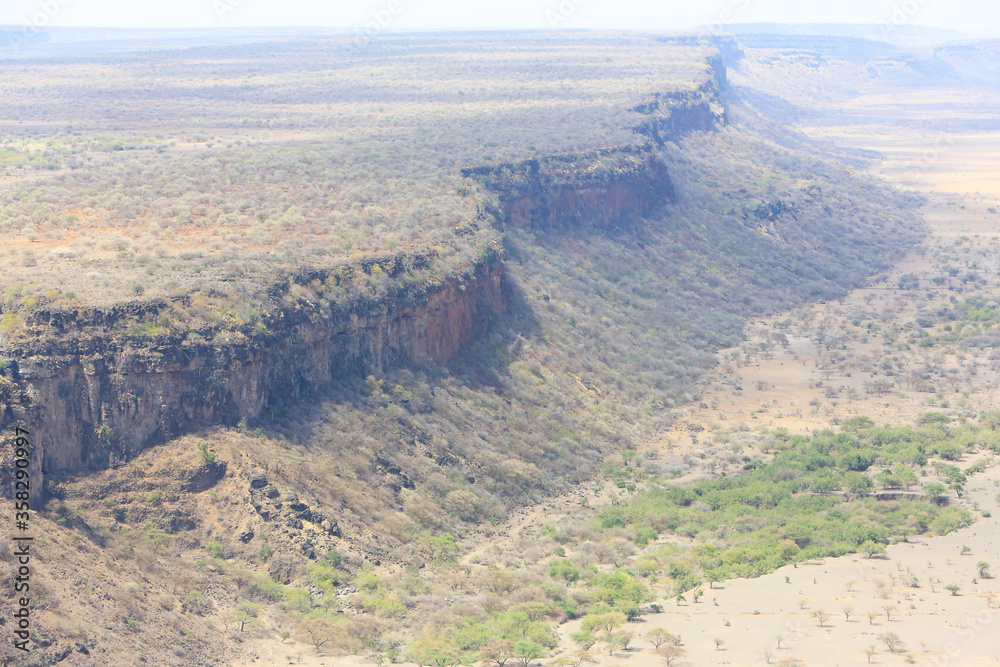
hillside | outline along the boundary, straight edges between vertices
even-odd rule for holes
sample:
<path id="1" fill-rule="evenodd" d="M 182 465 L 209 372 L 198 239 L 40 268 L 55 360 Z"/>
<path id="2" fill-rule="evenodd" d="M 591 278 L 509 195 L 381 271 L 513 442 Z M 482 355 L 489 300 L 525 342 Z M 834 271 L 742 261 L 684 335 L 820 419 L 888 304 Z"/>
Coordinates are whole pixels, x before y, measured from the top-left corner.
<path id="1" fill-rule="evenodd" d="M 857 176 L 800 136 L 792 142 L 728 85 L 722 61 L 709 46 L 677 46 L 641 36 L 587 35 L 571 38 L 499 35 L 487 39 L 394 38 L 358 52 L 323 41 L 19 63 L 6 75 L 22 81 L 4 102 L 6 170 L 0 220 L 8 253 L 3 316 L 3 420 L 36 431 L 33 482 L 51 497 L 35 523 L 48 540 L 36 560 L 44 600 L 35 619 L 39 650 L 25 664 L 129 662 L 137 644 L 147 664 L 215 664 L 247 655 L 228 622 L 251 602 L 260 627 L 273 634 L 334 613 L 340 579 L 364 588 L 364 566 L 397 567 L 413 576 L 523 506 L 581 484 L 610 452 L 632 451 L 670 423 L 676 405 L 698 400 L 698 381 L 713 364 L 713 351 L 737 343 L 747 318 L 841 295 L 892 264 L 919 236 L 914 199 Z M 386 615 L 410 641 L 426 609 L 397 603 Z M 93 91 L 67 82 L 74 67 L 94 75 Z"/>

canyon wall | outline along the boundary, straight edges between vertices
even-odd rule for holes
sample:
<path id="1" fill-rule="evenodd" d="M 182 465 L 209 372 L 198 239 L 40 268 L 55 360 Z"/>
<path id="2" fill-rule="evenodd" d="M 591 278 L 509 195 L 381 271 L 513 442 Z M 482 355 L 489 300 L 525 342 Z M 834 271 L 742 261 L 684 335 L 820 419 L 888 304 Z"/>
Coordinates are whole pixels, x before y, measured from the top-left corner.
<path id="1" fill-rule="evenodd" d="M 461 276 L 452 276 L 433 286 L 349 309 L 335 309 L 327 313 L 304 304 L 271 312 L 264 322 L 266 333 L 249 337 L 237 332 L 220 331 L 210 341 L 181 332 L 144 341 L 129 337 L 113 324 L 126 316 L 136 320 L 169 311 L 172 305 L 162 302 L 126 304 L 105 310 L 45 312 L 37 315 L 53 333 L 7 352 L 9 358 L 0 376 L 0 420 L 9 431 L 14 423 L 30 430 L 34 453 L 32 487 L 42 488 L 42 474 L 104 468 L 121 463 L 147 447 L 209 424 L 231 424 L 309 397 L 337 378 L 366 375 L 410 360 L 447 362 L 487 326 L 490 319 L 504 310 L 506 298 L 501 254 L 491 252 Z M 5 464 L 3 475 L 14 469 Z"/>

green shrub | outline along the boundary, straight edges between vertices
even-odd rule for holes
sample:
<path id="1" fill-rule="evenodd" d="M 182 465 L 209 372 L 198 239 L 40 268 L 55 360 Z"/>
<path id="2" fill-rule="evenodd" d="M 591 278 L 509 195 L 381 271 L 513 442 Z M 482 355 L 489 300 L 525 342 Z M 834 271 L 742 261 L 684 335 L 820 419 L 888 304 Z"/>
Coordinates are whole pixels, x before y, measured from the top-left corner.
<path id="1" fill-rule="evenodd" d="M 203 441 L 198 443 L 197 447 L 203 464 L 208 465 L 213 465 L 216 461 L 216 454 L 208 449 L 208 443 Z"/>
<path id="2" fill-rule="evenodd" d="M 218 541 L 212 540 L 203 543 L 203 547 L 212 557 L 220 560 L 225 558 L 225 549 Z"/>
<path id="3" fill-rule="evenodd" d="M 574 582 L 578 580 L 580 576 L 580 571 L 569 559 L 561 559 L 553 562 L 550 566 L 549 575 L 553 577 L 561 578 L 568 582 Z"/>

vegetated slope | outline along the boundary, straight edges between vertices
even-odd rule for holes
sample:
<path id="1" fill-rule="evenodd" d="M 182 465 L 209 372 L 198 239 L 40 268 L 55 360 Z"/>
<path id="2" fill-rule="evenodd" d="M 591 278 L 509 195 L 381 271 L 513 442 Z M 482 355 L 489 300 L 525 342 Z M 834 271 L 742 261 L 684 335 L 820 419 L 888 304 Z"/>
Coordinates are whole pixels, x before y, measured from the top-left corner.
<path id="1" fill-rule="evenodd" d="M 669 406 L 696 398 L 696 379 L 711 362 L 711 351 L 736 341 L 746 317 L 816 298 L 834 298 L 890 264 L 917 236 L 909 199 L 855 177 L 842 168 L 781 147 L 742 122 L 751 111 L 732 107 L 733 126 L 667 143 L 656 152 L 673 181 L 675 202 L 599 225 L 505 226 L 510 308 L 486 336 L 447 366 L 387 367 L 363 380 L 339 382 L 318 404 L 275 403 L 268 419 L 236 429 L 203 434 L 202 467 L 213 469 L 212 453 L 231 467 L 217 490 L 197 484 L 181 495 L 169 474 L 159 477 L 137 462 L 124 480 L 118 471 L 62 478 L 46 522 L 61 518 L 113 555 L 172 547 L 188 555 L 208 553 L 238 561 L 240 580 L 257 581 L 253 595 L 266 602 L 271 585 L 248 567 L 289 583 L 302 575 L 301 564 L 334 548 L 347 555 L 350 570 L 368 559 L 416 566 L 450 550 L 455 539 L 518 506 L 579 481 L 609 450 L 632 448 L 670 419 Z M 156 559 L 127 565 L 137 596 L 155 588 L 164 614 L 194 634 L 193 647 L 251 592 L 216 576 L 236 577 L 224 561 L 200 577 L 189 560 L 165 569 Z M 68 629 L 51 621 L 63 609 L 104 609 L 81 581 L 59 598 L 37 627 L 47 646 L 38 659 L 50 660 L 67 646 Z M 130 616 L 73 630 L 85 647 L 99 645 L 106 634 L 134 630 L 138 641 L 163 641 L 143 625 L 160 622 L 158 613 L 145 612 L 143 623 Z M 299 592 L 287 623 L 330 610 L 330 597 L 303 598 Z M 329 557 L 309 569 L 315 585 L 329 594 L 336 569 Z M 167 472 L 173 446 L 193 451 L 192 440 L 152 451 L 152 469 Z M 208 585 L 211 601 L 183 622 L 177 613 L 194 610 Z M 51 583 L 60 566 L 53 561 L 38 576 L 43 585 Z M 471 179 L 460 185 L 471 190 L 487 187 Z M 179 661 L 178 656 L 158 655 L 161 664 Z M 167 577 L 184 579 L 181 586 L 165 586 Z"/>
<path id="2" fill-rule="evenodd" d="M 887 545 L 916 536 L 946 534 L 972 521 L 970 511 L 949 505 L 943 479 L 960 491 L 968 476 L 983 471 L 990 463 L 984 458 L 964 470 L 933 457 L 997 448 L 997 414 L 988 412 L 975 424 L 945 425 L 928 414 L 930 427 L 881 429 L 865 418 L 850 419 L 839 432 L 826 430 L 805 438 L 781 432 L 716 431 L 699 454 L 708 460 L 694 465 L 713 472 L 686 488 L 666 481 L 697 456 L 666 454 L 654 449 L 609 458 L 604 467 L 621 500 L 598 511 L 583 507 L 555 507 L 551 521 L 533 523 L 495 548 L 482 549 L 461 566 L 441 557 L 433 571 L 419 573 L 432 592 L 416 601 L 409 592 L 414 583 L 405 576 L 362 574 L 358 579 L 360 591 L 347 601 L 378 617 L 378 601 L 400 598 L 438 611 L 429 618 L 405 618 L 415 632 L 406 652 L 410 659 L 421 665 L 441 656 L 457 664 L 499 655 L 546 657 L 558 646 L 553 625 L 580 617 L 576 632 L 562 628 L 559 659 L 578 663 L 640 643 L 625 621 L 654 620 L 663 634 L 648 633 L 640 639 L 669 646 L 708 641 L 708 637 L 673 637 L 677 616 L 655 616 L 666 610 L 656 603 L 674 597 L 678 606 L 709 596 L 719 580 L 762 575 L 786 564 L 851 552 L 879 558 Z M 376 653 L 390 645 L 396 624 L 388 622 L 378 643 L 354 646 Z M 927 586 L 927 580 L 910 577 L 906 586 Z M 351 641 L 336 637 L 342 651 L 352 650 Z M 439 604 L 445 594 L 456 600 L 449 608 Z M 928 477 L 918 492 L 917 472 Z"/>
<path id="3" fill-rule="evenodd" d="M 506 228 L 507 272 L 515 297 L 509 312 L 489 334 L 445 368 L 426 366 L 384 371 L 356 384 L 344 383 L 333 400 L 314 408 L 296 408 L 265 426 L 310 452 L 312 472 L 324 471 L 310 487 L 321 507 L 351 507 L 351 513 L 339 519 L 347 534 L 362 538 L 374 532 L 380 559 L 425 530 L 464 532 L 481 520 L 502 518 L 510 508 L 577 482 L 611 449 L 632 449 L 670 421 L 674 404 L 697 399 L 697 380 L 712 363 L 712 352 L 737 341 L 747 316 L 787 308 L 804 300 L 836 298 L 871 272 L 885 270 L 916 237 L 916 223 L 905 210 L 912 200 L 853 178 L 840 168 L 791 153 L 738 127 L 688 137 L 661 152 L 678 189 L 678 200 L 646 218 L 624 219 L 603 228 L 560 226 L 553 228 Z M 359 539 L 359 548 L 376 548 L 371 539 Z"/>

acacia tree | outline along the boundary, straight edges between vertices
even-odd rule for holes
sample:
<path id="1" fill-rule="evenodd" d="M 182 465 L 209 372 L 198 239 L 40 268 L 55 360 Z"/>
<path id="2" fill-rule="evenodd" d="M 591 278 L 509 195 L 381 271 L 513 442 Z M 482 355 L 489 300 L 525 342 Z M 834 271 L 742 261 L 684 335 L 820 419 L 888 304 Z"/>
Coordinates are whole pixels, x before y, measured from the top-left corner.
<path id="1" fill-rule="evenodd" d="M 545 649 L 540 645 L 528 640 L 520 640 L 514 643 L 514 656 L 519 663 L 524 667 L 528 667 L 531 661 L 541 658 L 545 656 Z"/>
<path id="2" fill-rule="evenodd" d="M 506 595 L 513 591 L 517 586 L 517 579 L 515 575 L 507 570 L 491 567 L 482 579 L 483 589 L 487 592 L 502 595 Z"/>
<path id="3" fill-rule="evenodd" d="M 263 605 L 246 602 L 245 601 L 238 604 L 230 616 L 230 620 L 239 624 L 239 631 L 243 632 L 247 625 L 252 625 L 256 624 L 259 614 L 263 608 Z"/>
<path id="4" fill-rule="evenodd" d="M 480 649 L 479 658 L 488 663 L 496 665 L 498 667 L 505 667 L 506 662 L 514 657 L 515 649 L 512 641 L 505 640 L 498 640 L 487 643 Z"/>
<path id="5" fill-rule="evenodd" d="M 867 540 L 858 547 L 861 552 L 869 559 L 886 555 L 886 548 L 884 544 L 871 540 Z"/>
<path id="6" fill-rule="evenodd" d="M 662 628 L 655 628 L 648 633 L 647 632 L 646 638 L 654 647 L 654 649 L 659 649 L 662 644 L 669 643 L 676 645 L 680 645 L 680 636 L 671 633 Z"/>
<path id="7" fill-rule="evenodd" d="M 462 658 L 451 643 L 439 635 L 430 634 L 423 637 L 410 646 L 408 653 L 411 660 L 419 665 L 430 665 L 438 667 L 446 667 L 462 663 Z"/>
<path id="8" fill-rule="evenodd" d="M 887 632 L 878 635 L 878 638 L 885 644 L 887 649 L 892 653 L 902 652 L 903 648 L 903 644 L 898 634 L 894 632 Z"/>
<path id="9" fill-rule="evenodd" d="M 582 629 L 588 631 L 598 630 L 604 633 L 610 633 L 622 626 L 626 621 L 626 615 L 619 611 L 612 611 L 600 614 L 588 614 L 584 619 L 581 625 Z"/>
<path id="10" fill-rule="evenodd" d="M 925 484 L 923 488 L 924 494 L 935 502 L 940 504 L 942 502 L 947 491 L 947 487 L 943 484 L 938 482 L 930 482 L 932 483 Z"/>
<path id="11" fill-rule="evenodd" d="M 668 644 L 660 647 L 656 650 L 657 655 L 661 658 L 663 664 L 669 667 L 686 655 L 686 650 L 680 646 L 672 644 Z"/>
<path id="12" fill-rule="evenodd" d="M 631 638 L 630 634 L 622 632 L 611 632 L 609 631 L 602 634 L 601 641 L 605 643 L 608 651 L 608 655 L 613 655 L 614 651 L 617 650 L 626 648 Z"/>
<path id="13" fill-rule="evenodd" d="M 582 630 L 570 634 L 570 639 L 579 646 L 581 650 L 586 651 L 590 649 L 596 643 L 596 639 L 591 631 L 587 630 Z"/>
<path id="14" fill-rule="evenodd" d="M 330 620 L 325 618 L 314 618 L 302 622 L 296 629 L 294 633 L 295 638 L 304 643 L 312 644 L 318 653 L 322 646 L 334 640 L 339 633 L 339 628 L 337 624 Z"/>
<path id="15" fill-rule="evenodd" d="M 571 667 L 580 667 L 584 664 L 590 663 L 594 663 L 595 661 L 594 657 L 587 651 L 578 651 L 565 659 L 567 664 Z"/>

